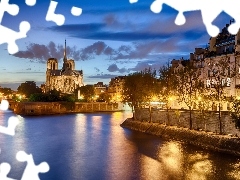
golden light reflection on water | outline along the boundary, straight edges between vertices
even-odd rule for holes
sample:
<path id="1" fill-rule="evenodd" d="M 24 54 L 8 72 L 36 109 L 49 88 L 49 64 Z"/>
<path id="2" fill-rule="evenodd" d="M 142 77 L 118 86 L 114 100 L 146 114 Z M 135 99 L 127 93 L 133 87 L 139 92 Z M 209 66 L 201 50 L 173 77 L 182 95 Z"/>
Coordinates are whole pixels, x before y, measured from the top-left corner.
<path id="1" fill-rule="evenodd" d="M 123 112 L 114 112 L 111 117 L 111 120 L 114 120 L 110 122 L 113 123 L 117 125 L 119 125 L 125 120 L 128 118 L 131 118 L 132 116 L 132 112 L 130 111 L 127 111 Z"/>
<path id="2" fill-rule="evenodd" d="M 167 170 L 165 171 L 170 173 L 168 174 L 175 174 L 177 178 L 177 175 L 181 175 L 183 166 L 182 168 L 183 157 L 182 148 L 180 143 L 171 141 L 172 142 L 168 142 L 159 147 L 158 157 L 161 162 L 163 163 L 164 167 Z"/>
<path id="3" fill-rule="evenodd" d="M 121 134 L 125 131 L 121 128 L 119 126 L 122 121 L 126 119 L 129 114 L 127 112 L 126 114 L 121 112 L 115 112 L 111 114 L 111 120 L 108 122 L 112 124 L 111 125 L 109 131 L 108 147 L 106 150 L 108 155 L 107 174 L 107 179 L 129 179 L 129 177 L 133 172 L 136 160 L 134 156 L 133 157 L 132 152 L 136 152 L 137 154 L 137 149 L 134 144 L 129 141 L 123 136 Z"/>
<path id="4" fill-rule="evenodd" d="M 163 164 L 165 174 L 167 174 L 168 178 L 170 177 L 174 177 L 178 179 L 186 179 L 203 180 L 208 179 L 210 175 L 212 175 L 213 171 L 213 167 L 212 163 L 209 159 L 208 155 L 203 155 L 199 153 L 193 154 L 189 154 L 183 153 L 183 148 L 181 144 L 177 142 L 172 141 L 166 143 L 159 147 L 158 157 L 159 159 Z"/>
<path id="5" fill-rule="evenodd" d="M 141 175 L 142 179 L 151 180 L 167 179 L 166 175 L 164 173 L 162 164 L 158 161 L 150 157 L 143 155 L 141 155 Z"/>
<path id="6" fill-rule="evenodd" d="M 208 155 L 204 155 L 197 153 L 198 154 L 190 155 L 189 158 L 189 167 L 187 173 L 187 179 L 201 180 L 205 180 L 209 178 L 207 177 L 213 173 L 213 167 L 212 163 L 209 159 Z"/>
<path id="7" fill-rule="evenodd" d="M 231 177 L 231 178 L 236 180 L 240 180 L 240 161 L 236 163 L 231 165 L 231 167 L 233 170 L 227 174 Z"/>

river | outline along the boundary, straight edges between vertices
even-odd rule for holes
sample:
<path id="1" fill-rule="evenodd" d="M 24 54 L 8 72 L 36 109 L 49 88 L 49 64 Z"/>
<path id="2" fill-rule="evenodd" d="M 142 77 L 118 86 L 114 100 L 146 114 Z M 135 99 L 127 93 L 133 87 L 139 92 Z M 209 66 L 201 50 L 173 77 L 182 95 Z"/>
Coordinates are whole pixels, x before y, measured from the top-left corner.
<path id="1" fill-rule="evenodd" d="M 158 137 L 137 132 L 120 127 L 120 124 L 127 118 L 133 115 L 129 112 L 99 113 L 94 113 L 59 115 L 38 117 L 23 117 L 15 115 L 10 111 L 0 111 L 0 126 L 7 126 L 8 117 L 17 116 L 20 122 L 17 127 L 15 136 L 0 134 L 0 163 L 6 162 L 10 164 L 11 168 L 8 177 L 20 180 L 22 176 L 27 163 L 16 161 L 16 154 L 20 151 L 24 151 L 28 154 L 32 154 L 36 165 L 44 161 L 49 164 L 50 170 L 46 173 L 39 173 L 40 180 L 133 180 L 137 179 L 148 180 L 182 180 L 187 179 L 202 180 L 206 179 L 213 180 L 227 180 L 240 179 L 240 158 L 230 155 L 208 151 L 176 141 L 165 141 Z"/>

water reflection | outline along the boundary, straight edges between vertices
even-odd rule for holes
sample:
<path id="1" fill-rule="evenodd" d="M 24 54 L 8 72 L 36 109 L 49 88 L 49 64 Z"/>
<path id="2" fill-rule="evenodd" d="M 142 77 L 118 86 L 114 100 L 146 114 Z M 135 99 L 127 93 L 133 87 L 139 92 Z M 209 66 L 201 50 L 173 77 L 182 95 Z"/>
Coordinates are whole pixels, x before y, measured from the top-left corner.
<path id="1" fill-rule="evenodd" d="M 169 176 L 180 177 L 182 176 L 183 162 L 184 161 L 183 157 L 182 146 L 180 143 L 172 141 L 165 143 L 161 146 L 160 144 L 159 149 L 158 156 L 159 160 L 163 163 L 164 170 Z"/>
<path id="2" fill-rule="evenodd" d="M 167 178 L 165 173 L 163 169 L 164 169 L 163 164 L 162 164 L 154 159 L 145 155 L 141 155 L 141 161 L 140 159 L 141 167 L 141 175 L 142 179 L 149 179 L 154 180 L 165 179 Z"/>
<path id="3" fill-rule="evenodd" d="M 201 180 L 205 179 L 216 180 L 223 179 L 225 180 L 240 179 L 240 159 L 236 157 L 204 150 L 176 141 L 167 141 L 158 137 L 126 129 L 120 127 L 120 124 L 127 118 L 133 115 L 130 113 L 115 112 L 117 113 L 95 113 L 37 117 L 20 117 L 20 123 L 17 128 L 15 137 L 9 137 L 0 133 L 0 145 L 1 151 L 0 158 L 0 162 L 8 162 L 13 167 L 9 177 L 16 179 L 20 179 L 26 164 L 17 162 L 15 156 L 20 149 L 33 154 L 36 164 L 45 161 L 49 163 L 51 169 L 48 173 L 40 175 L 40 179 L 45 180 L 57 179 L 58 180 L 75 180 L 83 179 L 92 180 L 99 179 L 104 180 L 121 179 L 128 180 L 132 179 L 153 180 L 183 180 L 188 179 Z M 10 112 L 0 113 L 0 125 L 6 125 L 9 116 L 14 115 Z"/>
<path id="4" fill-rule="evenodd" d="M 240 161 L 236 162 L 238 163 L 232 164 L 230 166 L 232 170 L 228 173 L 229 177 L 231 177 L 235 179 L 236 180 L 240 180 Z"/>
<path id="5" fill-rule="evenodd" d="M 208 155 L 196 154 L 194 155 L 190 155 L 189 160 L 189 165 L 190 165 L 188 170 L 187 177 L 189 179 L 203 180 L 208 179 L 209 176 L 212 175 L 213 171 L 213 167 L 212 163 L 209 159 Z"/>

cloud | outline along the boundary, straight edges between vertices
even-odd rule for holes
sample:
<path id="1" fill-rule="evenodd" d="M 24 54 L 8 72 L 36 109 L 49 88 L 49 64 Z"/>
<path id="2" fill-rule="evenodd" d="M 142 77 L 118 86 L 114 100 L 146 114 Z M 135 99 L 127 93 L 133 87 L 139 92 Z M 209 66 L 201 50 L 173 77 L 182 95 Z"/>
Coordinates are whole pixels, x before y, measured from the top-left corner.
<path id="1" fill-rule="evenodd" d="M 12 55 L 19 58 L 24 58 L 32 60 L 30 61 L 35 61 L 35 60 L 41 63 L 46 63 L 47 59 L 53 57 L 59 59 L 60 59 L 63 57 L 64 47 L 61 45 L 57 45 L 53 42 L 52 41 L 47 45 L 43 45 L 32 43 L 30 43 L 26 48 L 28 49 L 25 51 L 20 51 Z M 73 57 L 75 60 L 79 60 L 80 58 L 80 51 L 75 48 L 77 47 L 71 47 L 67 46 L 67 53 L 69 57 Z"/>
<path id="2" fill-rule="evenodd" d="M 111 64 L 108 68 L 107 70 L 110 72 L 115 72 L 124 73 L 129 72 L 129 70 L 125 68 L 117 68 L 119 67 L 115 64 Z"/>
<path id="3" fill-rule="evenodd" d="M 160 67 L 164 65 L 165 62 L 156 60 L 154 61 L 148 61 L 138 62 L 134 68 L 129 68 L 129 71 L 141 71 L 147 68 L 151 68 L 156 70 L 158 71 Z"/>
<path id="4" fill-rule="evenodd" d="M 97 56 L 102 55 L 110 55 L 114 54 L 114 49 L 113 49 L 105 44 L 104 42 L 100 41 L 93 43 L 92 45 L 88 46 L 87 47 L 82 49 L 80 55 L 82 60 L 85 60 L 92 59 L 96 54 Z"/>
<path id="5" fill-rule="evenodd" d="M 162 56 L 162 54 L 170 54 L 174 53 L 176 54 L 180 54 L 185 51 L 188 54 L 192 51 L 194 46 L 187 41 L 183 41 L 180 37 L 174 37 L 169 39 L 163 40 L 156 40 L 132 43 L 131 45 L 121 45 L 115 49 L 105 43 L 106 42 L 100 41 L 94 42 L 93 44 L 79 50 L 76 46 L 72 47 L 67 46 L 67 56 L 70 57 L 76 61 L 81 60 L 87 60 L 94 59 L 98 56 L 103 56 L 107 60 L 143 60 L 150 59 L 154 56 Z M 57 45 L 51 41 L 48 45 L 44 45 L 36 44 L 32 43 L 28 45 L 26 51 L 20 51 L 12 56 L 16 57 L 30 59 L 31 62 L 37 61 L 37 62 L 45 64 L 49 57 L 53 57 L 59 59 L 63 58 L 63 53 L 64 49 L 62 45 Z M 121 69 L 117 68 L 117 72 L 128 72 L 128 70 L 124 68 Z M 112 72 L 113 67 L 109 67 L 109 71 Z M 196 40 L 191 43 L 197 43 L 198 41 Z"/>
<path id="6" fill-rule="evenodd" d="M 100 74 L 96 75 L 88 76 L 88 78 L 101 79 L 110 79 L 115 77 L 119 75 L 105 74 Z"/>
<path id="7" fill-rule="evenodd" d="M 96 70 L 97 73 L 101 72 L 100 71 L 100 69 L 96 67 L 93 68 Z"/>
<path id="8" fill-rule="evenodd" d="M 25 69 L 28 71 L 32 69 L 30 68 Z"/>
<path id="9" fill-rule="evenodd" d="M 115 72 L 119 70 L 119 69 L 116 64 L 113 64 L 109 66 L 107 70 L 110 72 Z"/>

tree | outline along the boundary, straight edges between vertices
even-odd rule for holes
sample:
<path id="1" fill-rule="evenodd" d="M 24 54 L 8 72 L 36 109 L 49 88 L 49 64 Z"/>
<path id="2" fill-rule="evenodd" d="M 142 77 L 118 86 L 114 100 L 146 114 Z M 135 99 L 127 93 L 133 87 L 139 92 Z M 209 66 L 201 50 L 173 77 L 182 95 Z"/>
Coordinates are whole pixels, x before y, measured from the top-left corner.
<path id="1" fill-rule="evenodd" d="M 183 102 L 188 106 L 189 112 L 189 128 L 192 129 L 192 111 L 195 104 L 198 99 L 198 96 L 202 94 L 203 93 L 202 90 L 204 89 L 204 85 L 200 78 L 199 78 L 201 74 L 201 69 L 198 68 L 194 66 L 194 63 L 190 61 L 186 61 L 186 63 L 184 67 L 177 73 L 177 81 L 178 81 L 176 89 L 177 91 L 179 102 Z"/>
<path id="2" fill-rule="evenodd" d="M 97 99 L 96 101 L 99 102 L 110 102 L 110 95 L 106 92 L 102 93 L 101 93 Z"/>
<path id="3" fill-rule="evenodd" d="M 17 89 L 19 93 L 24 94 L 27 98 L 30 97 L 31 94 L 37 93 L 41 93 L 41 87 L 40 89 L 37 85 L 36 87 L 36 82 L 32 81 L 26 81 L 25 83 L 21 83 L 21 84 Z"/>
<path id="4" fill-rule="evenodd" d="M 155 100 L 159 93 L 159 82 L 157 78 L 156 77 L 156 70 L 152 70 L 150 67 L 149 69 L 145 69 L 145 70 L 141 72 L 142 74 L 143 89 L 142 90 L 143 101 L 148 104 L 149 109 L 149 113 L 150 117 L 149 121 L 152 122 L 152 108 L 151 103 L 154 99 Z"/>
<path id="5" fill-rule="evenodd" d="M 83 96 L 83 99 L 88 102 L 92 102 L 95 95 L 94 89 L 93 85 L 85 85 L 87 86 L 82 86 L 79 88 L 80 92 L 80 95 Z"/>
<path id="6" fill-rule="evenodd" d="M 0 93 L 3 93 L 4 96 L 7 96 L 12 94 L 13 90 L 10 88 L 5 88 L 7 87 L 1 88 L 0 86 Z"/>
<path id="7" fill-rule="evenodd" d="M 52 102 L 61 101 L 65 100 L 61 97 L 60 92 L 54 89 L 55 90 L 52 90 L 47 93 L 34 93 L 30 95 L 28 101 L 35 102 Z"/>
<path id="8" fill-rule="evenodd" d="M 206 93 L 204 93 L 200 96 L 198 97 L 197 104 L 197 108 L 198 110 L 196 114 L 196 119 L 202 123 L 204 124 L 204 129 L 206 132 L 207 128 L 206 125 L 208 120 L 209 120 L 212 115 L 213 114 L 209 112 L 209 110 L 211 107 L 211 98 L 209 94 L 208 96 L 206 91 L 205 91 Z"/>
<path id="9" fill-rule="evenodd" d="M 47 101 L 46 96 L 42 93 L 33 93 L 35 94 L 31 94 L 28 100 L 28 101 L 33 102 L 43 102 Z"/>
<path id="10" fill-rule="evenodd" d="M 123 85 L 122 102 L 124 103 L 128 103 L 128 105 L 132 108 L 133 116 L 134 120 L 135 118 L 135 108 L 140 106 L 138 104 L 142 102 L 141 95 L 141 90 L 139 89 L 141 85 L 140 86 L 141 76 L 142 76 L 141 73 L 137 72 L 134 73 L 130 74 L 127 76 L 126 77 Z"/>
<path id="11" fill-rule="evenodd" d="M 160 90 L 159 96 L 159 100 L 160 98 L 162 102 L 166 103 L 167 115 L 167 124 L 169 124 L 169 111 L 171 98 L 176 94 L 176 87 L 177 83 L 176 74 L 175 75 L 174 70 L 170 65 L 168 61 L 168 64 L 164 65 L 165 66 L 160 67 L 159 72 L 159 92 Z"/>
<path id="12" fill-rule="evenodd" d="M 207 89 L 208 87 L 210 92 L 209 94 L 211 97 L 213 102 L 217 101 L 218 105 L 218 110 L 219 130 L 221 135 L 222 133 L 222 123 L 221 116 L 222 102 L 226 101 L 230 98 L 227 98 L 228 95 L 226 94 L 225 89 L 226 87 L 230 87 L 231 83 L 231 78 L 235 76 L 235 64 L 230 62 L 230 57 L 226 56 L 222 56 L 220 60 L 211 60 L 208 62 L 208 75 L 210 79 L 208 80 L 207 81 Z"/>
<path id="13" fill-rule="evenodd" d="M 140 105 L 148 103 L 149 104 L 150 120 L 151 123 L 151 109 L 150 102 L 152 101 L 153 97 L 157 95 L 157 89 L 158 82 L 156 78 L 156 71 L 149 68 L 150 69 L 145 69 L 144 71 L 138 72 L 133 73 L 126 76 L 123 86 L 122 102 L 124 103 L 128 103 L 128 104 L 132 109 L 133 114 L 133 118 L 135 118 L 135 108 L 140 106 Z"/>
<path id="14" fill-rule="evenodd" d="M 233 104 L 230 115 L 232 119 L 232 120 L 235 124 L 235 127 L 238 129 L 240 129 L 240 101 L 239 99 L 235 99 L 233 102 Z"/>

